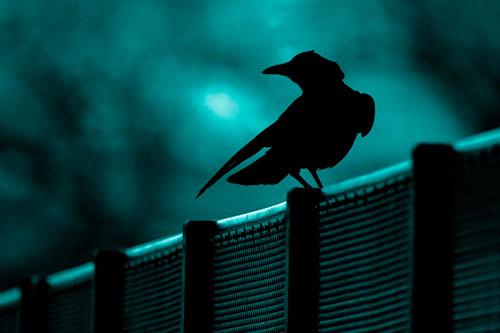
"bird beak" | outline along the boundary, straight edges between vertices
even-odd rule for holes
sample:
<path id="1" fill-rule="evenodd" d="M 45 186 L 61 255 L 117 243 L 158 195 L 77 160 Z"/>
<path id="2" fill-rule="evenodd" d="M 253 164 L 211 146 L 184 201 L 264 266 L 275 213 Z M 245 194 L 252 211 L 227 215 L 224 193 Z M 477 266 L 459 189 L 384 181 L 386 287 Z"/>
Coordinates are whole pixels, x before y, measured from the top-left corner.
<path id="1" fill-rule="evenodd" d="M 272 66 L 266 69 L 261 73 L 265 74 L 275 74 L 287 76 L 290 70 L 290 63 L 288 62 L 286 63 L 281 64 L 273 66 Z"/>

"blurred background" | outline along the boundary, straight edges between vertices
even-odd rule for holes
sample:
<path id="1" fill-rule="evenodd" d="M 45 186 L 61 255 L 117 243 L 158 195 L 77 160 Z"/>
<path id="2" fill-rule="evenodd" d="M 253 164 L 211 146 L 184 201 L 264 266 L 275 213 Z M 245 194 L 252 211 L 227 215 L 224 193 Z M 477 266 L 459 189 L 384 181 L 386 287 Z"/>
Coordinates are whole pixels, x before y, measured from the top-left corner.
<path id="1" fill-rule="evenodd" d="M 197 191 L 237 150 L 275 120 L 301 92 L 288 78 L 260 74 L 266 67 L 287 61 L 299 52 L 311 50 L 339 63 L 346 76 L 345 82 L 357 90 L 371 94 L 377 103 L 374 129 L 366 138 L 358 139 L 348 157 L 335 168 L 318 173 L 327 185 L 408 159 L 417 142 L 450 142 L 471 134 L 500 126 L 499 97 L 500 79 L 500 4 L 496 1 L 475 1 L 429 0 L 403 3 L 390 0 L 369 1 L 229 0 L 199 1 L 105 1 L 7 0 L 0 3 L 0 289 L 11 287 L 29 273 L 50 273 L 91 260 L 95 247 L 127 247 L 180 232 L 186 219 L 219 219 L 284 202 L 288 190 L 299 184 L 288 178 L 278 185 L 245 187 L 221 181 L 195 201 Z"/>

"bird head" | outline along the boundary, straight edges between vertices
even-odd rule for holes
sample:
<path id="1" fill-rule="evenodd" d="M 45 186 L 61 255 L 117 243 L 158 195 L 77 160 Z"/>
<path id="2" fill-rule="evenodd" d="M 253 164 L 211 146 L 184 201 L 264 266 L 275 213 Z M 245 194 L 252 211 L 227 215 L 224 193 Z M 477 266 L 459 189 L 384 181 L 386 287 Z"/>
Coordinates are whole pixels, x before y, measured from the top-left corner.
<path id="1" fill-rule="evenodd" d="M 270 67 L 264 70 L 262 74 L 276 74 L 288 77 L 302 88 L 312 85 L 324 84 L 328 82 L 334 82 L 343 80 L 344 74 L 337 63 L 329 60 L 312 51 L 301 52 L 288 62 Z"/>

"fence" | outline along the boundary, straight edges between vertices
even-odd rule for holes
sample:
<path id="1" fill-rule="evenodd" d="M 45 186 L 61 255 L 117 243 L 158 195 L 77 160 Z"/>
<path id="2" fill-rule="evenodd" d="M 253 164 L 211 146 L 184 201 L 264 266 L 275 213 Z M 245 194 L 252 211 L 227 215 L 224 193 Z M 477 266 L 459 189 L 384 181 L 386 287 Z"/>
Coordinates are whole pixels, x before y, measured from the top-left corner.
<path id="1" fill-rule="evenodd" d="M 95 332 L 117 332 L 121 331 L 130 332 L 142 332 L 146 331 L 157 332 L 179 332 L 181 328 L 182 274 L 182 237 L 179 235 L 174 237 L 123 250 L 114 250 L 100 251 L 97 255 L 95 261 L 96 266 L 95 297 Z"/>
<path id="2" fill-rule="evenodd" d="M 188 221 L 182 234 L 127 249 L 100 250 L 94 262 L 46 277 L 25 279 L 19 288 L 0 293 L 0 332 L 160 332 L 340 332 L 363 331 L 402 332 L 414 331 L 481 332 L 500 330 L 500 131 L 497 130 L 450 145 L 419 145 L 410 161 L 323 189 L 294 189 L 288 194 L 287 202 L 262 210 L 218 221 Z"/>
<path id="3" fill-rule="evenodd" d="M 7 291 L 0 293 L 0 332 L 15 332 L 19 331 L 20 320 L 21 300 L 21 292 L 19 288 L 14 288 Z"/>
<path id="4" fill-rule="evenodd" d="M 93 297 L 94 263 L 89 263 L 43 277 L 34 276 L 23 280 L 21 284 L 22 295 L 20 303 L 18 328 L 22 332 L 88 332 L 92 330 L 93 321 Z M 5 332 L 17 332 L 17 330 L 5 330 Z"/>

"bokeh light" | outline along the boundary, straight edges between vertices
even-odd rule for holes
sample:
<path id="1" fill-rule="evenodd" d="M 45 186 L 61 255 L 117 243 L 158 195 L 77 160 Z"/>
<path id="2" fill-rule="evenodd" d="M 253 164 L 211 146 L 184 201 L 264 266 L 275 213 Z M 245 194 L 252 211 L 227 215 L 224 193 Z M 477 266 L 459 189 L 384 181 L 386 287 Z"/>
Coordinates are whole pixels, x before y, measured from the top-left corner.
<path id="1" fill-rule="evenodd" d="M 233 100 L 230 96 L 225 93 L 210 93 L 205 96 L 205 104 L 213 113 L 222 118 L 227 119 L 233 119 L 239 110 L 239 106 L 237 102 Z"/>

